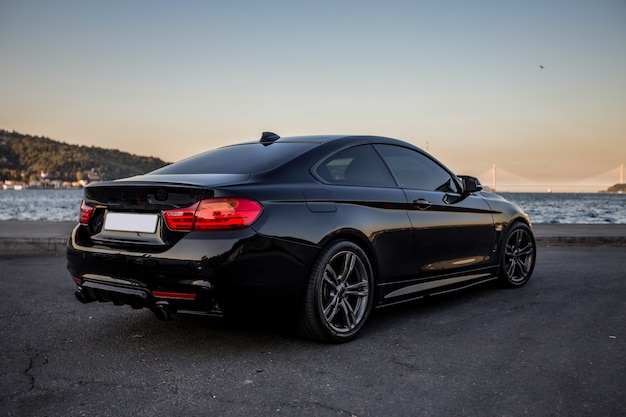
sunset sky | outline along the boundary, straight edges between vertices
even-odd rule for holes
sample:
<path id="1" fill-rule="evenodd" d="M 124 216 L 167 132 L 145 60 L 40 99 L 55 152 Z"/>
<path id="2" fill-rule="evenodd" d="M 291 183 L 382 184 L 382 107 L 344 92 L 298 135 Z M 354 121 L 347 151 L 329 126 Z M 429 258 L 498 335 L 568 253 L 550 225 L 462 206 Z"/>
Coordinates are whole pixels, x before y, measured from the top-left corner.
<path id="1" fill-rule="evenodd" d="M 497 166 L 499 189 L 511 191 L 597 191 L 619 182 L 620 164 L 626 164 L 626 0 L 437 1 L 399 0 L 271 1 L 176 1 L 0 0 L 0 129 L 42 136 L 72 144 L 103 147 L 175 161 L 221 145 L 258 139 L 262 131 L 270 130 L 282 136 L 323 133 L 372 134 L 400 138 L 426 149 L 459 174 L 478 175 L 484 184 L 490 185 L 493 165 Z"/>

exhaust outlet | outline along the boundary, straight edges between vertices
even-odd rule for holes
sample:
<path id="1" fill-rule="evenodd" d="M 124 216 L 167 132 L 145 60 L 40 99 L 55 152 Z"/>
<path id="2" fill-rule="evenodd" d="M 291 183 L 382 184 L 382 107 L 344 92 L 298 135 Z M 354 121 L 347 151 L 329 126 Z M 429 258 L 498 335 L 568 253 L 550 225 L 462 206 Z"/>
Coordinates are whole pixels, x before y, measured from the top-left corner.
<path id="1" fill-rule="evenodd" d="M 158 302 L 153 309 L 153 310 L 157 318 L 162 321 L 166 321 L 175 320 L 177 313 L 176 309 L 172 308 L 167 302 Z"/>
<path id="2" fill-rule="evenodd" d="M 85 304 L 93 302 L 97 300 L 84 293 L 80 290 L 76 290 L 74 294 L 75 294 L 76 299 L 82 303 Z"/>

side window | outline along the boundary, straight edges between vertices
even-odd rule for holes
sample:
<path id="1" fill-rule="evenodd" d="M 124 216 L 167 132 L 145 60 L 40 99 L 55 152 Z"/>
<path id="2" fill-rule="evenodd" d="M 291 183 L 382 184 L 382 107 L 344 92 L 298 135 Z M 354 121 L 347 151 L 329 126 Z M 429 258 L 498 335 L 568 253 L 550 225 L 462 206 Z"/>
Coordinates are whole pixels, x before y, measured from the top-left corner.
<path id="1" fill-rule="evenodd" d="M 370 145 L 363 145 L 350 148 L 342 151 L 325 160 L 317 167 L 315 171 L 319 177 L 329 183 L 347 185 L 390 187 L 396 187 L 393 178 L 375 150 Z"/>
<path id="2" fill-rule="evenodd" d="M 417 189 L 431 191 L 454 192 L 459 192 L 457 184 L 443 167 L 425 155 L 411 149 L 392 145 L 375 145 L 393 174 L 401 188 Z"/>

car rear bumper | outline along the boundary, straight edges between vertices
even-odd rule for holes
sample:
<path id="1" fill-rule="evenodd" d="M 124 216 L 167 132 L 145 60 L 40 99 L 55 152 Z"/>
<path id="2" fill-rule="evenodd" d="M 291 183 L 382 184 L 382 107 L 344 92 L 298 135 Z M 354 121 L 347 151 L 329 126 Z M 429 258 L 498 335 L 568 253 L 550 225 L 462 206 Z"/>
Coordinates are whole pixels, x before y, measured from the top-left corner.
<path id="1" fill-rule="evenodd" d="M 259 235 L 250 229 L 230 234 L 220 234 L 211 239 L 198 233 L 191 233 L 164 252 L 131 252 L 96 243 L 81 244 L 76 237 L 79 232 L 79 225 L 72 233 L 67 250 L 68 269 L 78 287 L 76 295 L 81 302 L 102 301 L 139 308 L 160 309 L 163 305 L 175 311 L 183 310 L 208 314 L 220 314 L 225 306 L 238 308 L 260 304 L 268 305 L 297 300 L 303 291 L 310 267 L 317 252 L 315 246 L 278 238 L 272 238 Z"/>
<path id="2" fill-rule="evenodd" d="M 193 313 L 200 313 L 210 315 L 220 316 L 224 313 L 213 297 L 210 289 L 201 290 L 197 293 L 161 292 L 132 288 L 85 279 L 78 285 L 75 295 L 79 301 L 86 304 L 94 301 L 111 302 L 116 305 L 128 305 L 136 309 L 148 308 L 154 312 L 160 320 L 169 320 L 174 318 L 178 311 L 183 311 Z"/>

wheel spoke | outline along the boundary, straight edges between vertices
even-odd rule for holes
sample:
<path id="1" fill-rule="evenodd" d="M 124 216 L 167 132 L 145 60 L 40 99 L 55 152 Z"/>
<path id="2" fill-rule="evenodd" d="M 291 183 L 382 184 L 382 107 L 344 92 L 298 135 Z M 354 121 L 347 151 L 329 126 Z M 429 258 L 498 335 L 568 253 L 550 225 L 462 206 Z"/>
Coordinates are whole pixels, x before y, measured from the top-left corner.
<path id="1" fill-rule="evenodd" d="M 360 282 L 349 285 L 346 288 L 346 295 L 361 297 L 364 297 L 368 295 L 368 291 L 367 282 L 363 281 L 360 281 Z"/>
<path id="2" fill-rule="evenodd" d="M 331 264 L 327 264 L 325 268 L 325 272 L 323 276 L 322 289 L 322 294 L 327 294 L 327 298 L 323 300 L 323 313 L 327 321 L 330 322 L 335 318 L 339 307 L 339 299 L 337 295 L 338 279 L 337 274 Z"/>
<path id="3" fill-rule="evenodd" d="M 520 249 L 519 250 L 518 255 L 523 256 L 527 256 L 532 255 L 533 251 L 533 245 L 530 243 L 528 243 L 524 248 Z"/>
<path id="4" fill-rule="evenodd" d="M 338 277 L 335 271 L 332 266 L 328 264 L 325 269 L 325 272 L 323 278 L 325 282 L 335 288 L 337 286 L 338 282 Z"/>
<path id="5" fill-rule="evenodd" d="M 357 258 L 355 254 L 347 251 L 344 255 L 344 260 L 342 269 L 339 275 L 338 280 L 342 282 L 342 283 L 346 282 L 348 278 L 351 274 L 354 268 Z"/>
<path id="6" fill-rule="evenodd" d="M 339 298 L 335 294 L 329 301 L 328 303 L 323 310 L 324 315 L 329 323 L 332 322 L 336 315 L 338 311 L 340 306 L 340 302 Z"/>
<path id="7" fill-rule="evenodd" d="M 518 264 L 520 272 L 520 278 L 525 278 L 528 273 L 528 266 L 526 262 L 519 260 L 518 259 Z"/>
<path id="8" fill-rule="evenodd" d="M 354 328 L 357 324 L 357 318 L 354 310 L 350 304 L 345 300 L 341 303 L 341 305 L 344 315 L 346 328 L 350 329 Z"/>
<path id="9" fill-rule="evenodd" d="M 509 243 L 508 243 L 505 248 L 506 255 L 510 256 L 514 256 L 515 254 L 515 248 L 513 244 Z"/>
<path id="10" fill-rule="evenodd" d="M 509 277 L 513 277 L 514 276 L 515 266 L 515 260 L 513 257 L 507 264 L 507 274 Z"/>

